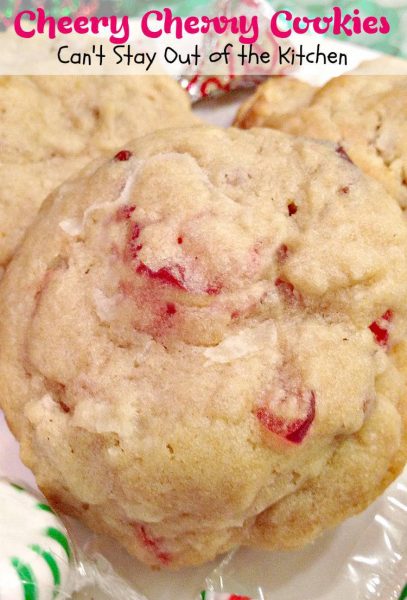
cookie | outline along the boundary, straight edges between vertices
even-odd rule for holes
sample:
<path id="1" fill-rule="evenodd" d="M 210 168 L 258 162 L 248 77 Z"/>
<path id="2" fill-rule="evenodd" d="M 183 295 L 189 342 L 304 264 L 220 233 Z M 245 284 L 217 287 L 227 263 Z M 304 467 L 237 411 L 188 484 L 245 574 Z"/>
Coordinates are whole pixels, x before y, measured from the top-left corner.
<path id="1" fill-rule="evenodd" d="M 400 471 L 406 458 L 406 425 L 407 225 L 395 200 L 329 144 L 303 139 L 267 129 L 238 130 L 197 127 L 159 132 L 136 140 L 107 160 L 100 159 L 60 187 L 46 202 L 9 266 L 0 287 L 0 401 L 12 430 L 21 444 L 22 459 L 35 473 L 37 482 L 54 507 L 79 518 L 96 531 L 111 535 L 144 563 L 169 568 L 202 563 L 239 544 L 280 549 L 303 545 L 331 526 L 366 507 Z"/>
<path id="2" fill-rule="evenodd" d="M 171 78 L 153 76 L 113 77 L 94 76 L 84 77 L 50 77 L 0 77 L 0 176 L 2 183 L 0 194 L 0 266 L 7 264 L 28 225 L 32 222 L 44 198 L 64 180 L 86 165 L 89 161 L 107 151 L 111 151 L 128 139 L 150 132 L 158 128 L 189 125 L 194 122 L 187 96 Z"/>
<path id="3" fill-rule="evenodd" d="M 272 78 L 265 82 L 240 110 L 235 122 L 237 126 L 245 128 L 255 126 L 271 127 L 294 134 L 333 141 L 339 144 L 354 163 L 371 176 L 379 180 L 398 201 L 404 210 L 407 206 L 407 63 L 396 59 L 381 59 L 365 63 L 352 75 L 344 75 L 332 80 L 313 94 L 311 89 L 305 92 L 305 102 L 301 82 Z M 398 75 L 376 75 L 394 72 Z M 284 108 L 274 107 L 274 102 Z M 369 71 L 377 74 L 368 75 Z"/>
<path id="4" fill-rule="evenodd" d="M 307 83 L 291 77 L 281 76 L 273 76 L 268 79 L 262 84 L 258 86 L 255 92 L 239 109 L 234 124 L 238 127 L 245 129 L 253 127 L 275 127 L 274 123 L 279 124 L 281 119 L 284 119 L 310 103 L 317 89 Z"/>

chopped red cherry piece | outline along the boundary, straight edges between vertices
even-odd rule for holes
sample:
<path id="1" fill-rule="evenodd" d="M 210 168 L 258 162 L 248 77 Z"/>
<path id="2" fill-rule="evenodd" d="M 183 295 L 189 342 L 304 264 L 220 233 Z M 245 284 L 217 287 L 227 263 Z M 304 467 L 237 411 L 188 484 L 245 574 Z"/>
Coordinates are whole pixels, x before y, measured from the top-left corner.
<path id="1" fill-rule="evenodd" d="M 138 243 L 138 239 L 141 233 L 141 229 L 139 225 L 135 222 L 131 222 L 128 232 L 128 236 L 126 250 L 125 255 L 128 260 L 134 260 L 138 257 L 138 253 L 142 248 L 142 244 Z"/>
<path id="2" fill-rule="evenodd" d="M 294 287 L 291 283 L 280 278 L 275 279 L 275 284 L 277 288 L 282 290 L 285 295 L 289 295 L 292 296 L 294 292 Z"/>
<path id="3" fill-rule="evenodd" d="M 207 287 L 205 291 L 208 295 L 216 295 L 220 294 L 222 287 L 220 284 L 212 284 Z"/>
<path id="4" fill-rule="evenodd" d="M 138 223 L 134 222 L 131 225 L 129 233 L 129 239 L 133 241 L 137 239 L 140 235 L 141 231 L 140 225 Z"/>
<path id="5" fill-rule="evenodd" d="M 135 524 L 134 527 L 137 534 L 144 547 L 148 549 L 162 564 L 166 565 L 171 562 L 171 554 L 162 550 L 160 540 L 155 539 L 148 534 L 144 525 L 139 524 Z"/>
<path id="6" fill-rule="evenodd" d="M 380 318 L 369 325 L 369 329 L 373 334 L 377 343 L 381 346 L 387 346 L 389 338 L 389 326 L 390 322 L 393 318 L 393 312 L 390 308 Z"/>
<path id="7" fill-rule="evenodd" d="M 166 311 L 167 315 L 172 315 L 176 314 L 176 307 L 174 303 L 167 303 L 166 307 Z"/>
<path id="8" fill-rule="evenodd" d="M 180 235 L 177 239 L 177 243 L 181 245 L 183 242 L 183 237 L 181 236 Z"/>
<path id="9" fill-rule="evenodd" d="M 116 220 L 119 221 L 124 221 L 130 219 L 132 213 L 135 211 L 136 207 L 133 205 L 124 205 L 120 207 L 119 207 L 116 212 Z"/>
<path id="10" fill-rule="evenodd" d="M 185 272 L 183 267 L 179 265 L 175 265 L 170 269 L 163 267 L 155 271 L 154 271 L 142 262 L 141 261 L 136 270 L 138 274 L 146 276 L 154 280 L 158 280 L 162 283 L 176 287 L 183 290 L 186 290 L 184 278 L 185 278 Z"/>
<path id="11" fill-rule="evenodd" d="M 138 255 L 143 246 L 138 239 L 140 236 L 142 228 L 138 223 L 130 219 L 136 207 L 126 205 L 119 208 L 116 214 L 117 221 L 128 220 L 127 231 L 127 241 L 124 254 L 124 259 L 128 261 L 137 261 L 135 268 L 136 273 L 147 277 L 154 280 L 157 280 L 164 284 L 173 286 L 188 292 L 185 281 L 185 268 L 178 264 L 172 265 L 169 267 L 162 267 L 155 271 L 149 267 L 139 259 Z M 210 284 L 201 292 L 210 295 L 218 295 L 221 291 L 222 286 L 219 284 Z M 181 236 L 177 238 L 178 244 L 182 244 L 183 239 Z M 175 314 L 170 312 L 167 314 Z"/>
<path id="12" fill-rule="evenodd" d="M 275 281 L 275 285 L 286 301 L 291 302 L 302 302 L 302 297 L 300 293 L 295 289 L 292 283 L 281 278 L 277 278 Z"/>
<path id="13" fill-rule="evenodd" d="M 251 600 L 250 598 L 246 596 L 236 595 L 232 594 L 231 596 L 230 594 L 229 600 Z"/>
<path id="14" fill-rule="evenodd" d="M 347 161 L 352 164 L 353 164 L 353 162 L 349 156 L 345 149 L 342 145 L 337 145 L 335 149 L 336 153 L 343 159 Z"/>
<path id="15" fill-rule="evenodd" d="M 128 161 L 132 155 L 132 152 L 128 150 L 121 150 L 115 155 L 114 159 L 117 161 Z"/>
<path id="16" fill-rule="evenodd" d="M 315 394 L 312 390 L 307 398 L 308 404 L 307 411 L 304 418 L 288 421 L 272 413 L 268 407 L 262 407 L 256 410 L 256 416 L 262 425 L 271 432 L 293 443 L 298 444 L 302 442 L 314 420 L 315 416 Z M 301 398 L 304 398 L 303 393 Z"/>
<path id="17" fill-rule="evenodd" d="M 290 202 L 288 205 L 288 212 L 289 216 L 295 215 L 298 209 L 297 204 L 296 206 L 295 202 Z"/>
<path id="18" fill-rule="evenodd" d="M 68 413 L 70 412 L 70 408 L 66 403 L 61 400 L 58 401 L 60 407 L 64 413 Z"/>
<path id="19" fill-rule="evenodd" d="M 287 245 L 283 244 L 277 249 L 276 253 L 278 262 L 281 263 L 282 263 L 287 259 L 288 255 L 288 249 Z"/>

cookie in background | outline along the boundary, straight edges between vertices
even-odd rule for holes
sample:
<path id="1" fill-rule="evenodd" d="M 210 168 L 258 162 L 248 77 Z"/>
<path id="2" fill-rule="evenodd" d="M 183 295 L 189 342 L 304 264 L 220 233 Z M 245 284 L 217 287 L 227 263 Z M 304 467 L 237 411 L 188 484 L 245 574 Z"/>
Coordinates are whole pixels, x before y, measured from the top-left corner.
<path id="1" fill-rule="evenodd" d="M 395 197 L 403 209 L 407 209 L 407 62 L 400 59 L 387 57 L 364 63 L 354 71 L 331 80 L 321 88 L 317 89 L 296 79 L 273 77 L 258 87 L 254 95 L 240 108 L 234 123 L 240 128 L 259 127 L 270 127 L 293 134 L 336 142 L 341 150 L 346 153 L 350 160 L 371 176 L 379 180 L 391 195 Z"/>
<path id="2" fill-rule="evenodd" d="M 178 84 L 170 77 L 160 76 L 107 77 L 99 76 L 2 76 L 0 80 L 0 177 L 2 184 L 0 190 L 0 267 L 4 267 L 11 258 L 27 227 L 33 220 L 42 202 L 46 196 L 65 180 L 84 167 L 87 163 L 106 152 L 111 152 L 129 139 L 148 133 L 160 128 L 189 125 L 200 122 L 192 114 L 188 97 Z"/>

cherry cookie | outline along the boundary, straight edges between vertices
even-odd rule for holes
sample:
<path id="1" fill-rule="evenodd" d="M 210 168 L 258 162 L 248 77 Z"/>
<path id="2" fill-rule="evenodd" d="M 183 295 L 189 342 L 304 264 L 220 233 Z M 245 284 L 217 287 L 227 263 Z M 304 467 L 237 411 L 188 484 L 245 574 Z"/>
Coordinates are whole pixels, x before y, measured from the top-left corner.
<path id="1" fill-rule="evenodd" d="M 156 133 L 126 145 L 107 159 L 99 159 L 49 197 L 5 274 L 0 291 L 0 400 L 12 430 L 21 443 L 22 460 L 33 470 L 41 489 L 55 508 L 80 518 L 94 530 L 111 535 L 143 562 L 165 568 L 175 568 L 205 562 L 239 544 L 276 549 L 301 547 L 327 528 L 364 509 L 399 474 L 406 457 L 405 341 L 407 320 L 407 225 L 397 204 L 376 181 L 367 177 L 333 145 L 297 138 L 267 129 L 249 130 L 206 128 L 188 128 Z"/>
<path id="2" fill-rule="evenodd" d="M 257 127 L 270 127 L 294 134 L 333 141 L 346 151 L 351 160 L 369 175 L 378 179 L 399 202 L 403 209 L 407 209 L 407 62 L 394 58 L 383 58 L 363 63 L 356 71 L 333 79 L 319 89 L 292 78 L 272 77 L 260 86 L 255 93 L 239 110 L 234 124 L 242 128 Z"/>
<path id="3" fill-rule="evenodd" d="M 46 196 L 66 179 L 81 169 L 90 161 L 106 152 L 111 152 L 127 140 L 153 131 L 160 128 L 191 125 L 196 121 L 191 112 L 187 96 L 176 82 L 164 76 L 113 77 L 97 76 L 55 76 L 9 77 L 0 77 L 0 181 L 0 267 L 6 265 Z"/>

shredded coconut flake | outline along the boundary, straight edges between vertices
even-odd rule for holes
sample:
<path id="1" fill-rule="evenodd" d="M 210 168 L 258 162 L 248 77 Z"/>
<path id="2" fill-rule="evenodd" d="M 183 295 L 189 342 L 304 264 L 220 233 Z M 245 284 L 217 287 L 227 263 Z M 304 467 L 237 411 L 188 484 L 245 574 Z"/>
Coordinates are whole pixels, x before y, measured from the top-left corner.
<path id="1" fill-rule="evenodd" d="M 117 295 L 109 298 L 105 295 L 103 291 L 96 287 L 93 292 L 93 297 L 97 314 L 101 321 L 109 321 L 113 318 L 114 314 L 114 310 L 118 297 Z"/>
<path id="2" fill-rule="evenodd" d="M 69 235 L 73 237 L 76 237 L 82 234 L 86 221 L 91 214 L 97 210 L 107 207 L 111 208 L 112 207 L 119 206 L 128 202 L 131 191 L 140 170 L 146 161 L 131 159 L 134 167 L 127 179 L 123 188 L 119 196 L 116 200 L 102 203 L 93 203 L 84 211 L 82 219 L 80 220 L 76 218 L 68 219 L 64 220 L 59 223 L 60 228 Z"/>
<path id="3" fill-rule="evenodd" d="M 205 349 L 204 353 L 205 357 L 209 359 L 205 366 L 212 362 L 221 363 L 228 363 L 248 355 L 254 354 L 268 348 L 276 345 L 277 336 L 274 324 L 269 321 L 252 328 L 247 328 L 234 335 L 228 336 L 218 346 Z"/>
<path id="4" fill-rule="evenodd" d="M 75 218 L 71 218 L 73 219 L 67 219 L 60 222 L 59 221 L 59 226 L 64 232 L 73 237 L 79 236 L 82 230 L 82 222 Z"/>
<path id="5" fill-rule="evenodd" d="M 30 401 L 25 407 L 24 410 L 24 414 L 31 423 L 36 426 L 40 426 L 44 421 L 44 415 L 49 415 L 53 413 L 57 410 L 56 404 L 53 398 L 50 394 L 46 394 L 39 399 Z"/>
<path id="6" fill-rule="evenodd" d="M 89 399 L 83 399 L 76 405 L 72 421 L 74 426 L 81 427 L 88 431 L 95 432 L 99 434 L 108 433 L 118 433 L 122 438 L 134 436 L 137 430 L 137 419 L 133 416 L 129 417 L 129 415 L 124 413 L 122 407 L 100 399 L 91 398 Z"/>

